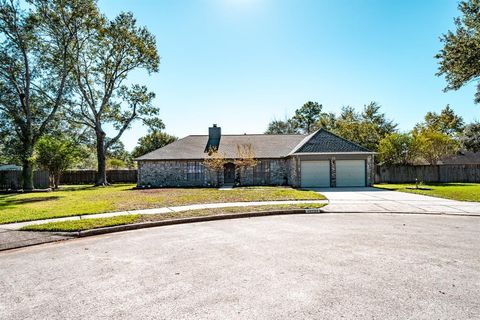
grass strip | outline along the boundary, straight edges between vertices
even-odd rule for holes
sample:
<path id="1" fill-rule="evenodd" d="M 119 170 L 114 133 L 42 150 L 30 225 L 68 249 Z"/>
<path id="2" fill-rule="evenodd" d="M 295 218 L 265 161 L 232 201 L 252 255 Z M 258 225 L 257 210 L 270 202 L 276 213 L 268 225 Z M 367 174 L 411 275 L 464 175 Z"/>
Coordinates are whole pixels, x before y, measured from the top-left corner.
<path id="1" fill-rule="evenodd" d="M 476 183 L 423 183 L 419 187 L 431 189 L 429 190 L 415 189 L 415 184 L 376 184 L 375 187 L 378 188 L 390 190 L 424 195 L 462 201 L 467 201 L 480 202 L 480 184 Z"/>
<path id="2" fill-rule="evenodd" d="M 134 210 L 208 203 L 258 201 L 293 200 L 320 200 L 325 198 L 317 192 L 304 190 L 299 190 L 288 187 L 271 187 L 237 188 L 230 190 L 221 190 L 213 188 L 188 188 L 134 189 L 134 184 L 117 184 L 105 187 L 79 186 L 61 186 L 59 191 L 42 193 L 10 194 L 0 194 L 0 224 L 70 216 Z"/>
<path id="3" fill-rule="evenodd" d="M 238 207 L 207 209 L 194 210 L 179 212 L 173 212 L 164 214 L 148 215 L 131 215 L 91 219 L 86 219 L 46 223 L 26 226 L 20 229 L 26 231 L 39 231 L 62 232 L 70 232 L 81 231 L 105 227 L 129 224 L 151 221 L 162 221 L 193 217 L 201 217 L 224 214 L 255 212 L 279 210 L 306 209 L 317 209 L 323 207 L 325 204 L 306 203 L 308 204 L 296 204 L 274 205 Z"/>

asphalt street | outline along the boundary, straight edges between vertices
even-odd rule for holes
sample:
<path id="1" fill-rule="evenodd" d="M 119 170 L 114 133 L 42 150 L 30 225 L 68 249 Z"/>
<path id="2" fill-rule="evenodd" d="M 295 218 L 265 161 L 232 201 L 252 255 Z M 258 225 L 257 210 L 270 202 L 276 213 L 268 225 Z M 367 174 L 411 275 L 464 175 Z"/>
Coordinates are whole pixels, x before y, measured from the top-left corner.
<path id="1" fill-rule="evenodd" d="M 0 252 L 0 319 L 286 319 L 480 319 L 480 217 L 371 213 L 334 214 L 278 216 L 206 222 L 146 229 L 54 243 L 9 251 Z"/>

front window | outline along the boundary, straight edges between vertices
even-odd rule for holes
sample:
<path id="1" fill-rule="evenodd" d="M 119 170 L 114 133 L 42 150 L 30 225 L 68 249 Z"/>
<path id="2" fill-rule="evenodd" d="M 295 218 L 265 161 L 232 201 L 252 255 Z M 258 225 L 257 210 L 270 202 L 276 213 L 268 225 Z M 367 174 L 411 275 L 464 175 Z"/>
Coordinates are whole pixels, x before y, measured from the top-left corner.
<path id="1" fill-rule="evenodd" d="M 204 167 L 202 163 L 198 161 L 189 161 L 187 164 L 186 176 L 187 180 L 192 181 L 199 181 L 203 179 L 204 169 Z"/>
<path id="2" fill-rule="evenodd" d="M 254 184 L 263 185 L 268 185 L 270 182 L 270 161 L 266 160 L 260 160 L 262 161 L 258 161 L 257 165 L 253 168 L 253 174 Z"/>

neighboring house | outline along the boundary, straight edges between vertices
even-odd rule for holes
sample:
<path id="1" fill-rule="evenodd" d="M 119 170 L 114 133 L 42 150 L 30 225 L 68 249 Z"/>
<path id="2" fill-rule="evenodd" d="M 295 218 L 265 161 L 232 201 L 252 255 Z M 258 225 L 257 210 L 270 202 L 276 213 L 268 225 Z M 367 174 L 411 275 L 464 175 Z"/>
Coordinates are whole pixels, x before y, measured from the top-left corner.
<path id="1" fill-rule="evenodd" d="M 15 165 L 11 164 L 0 164 L 0 171 L 21 171 L 23 167 Z"/>
<path id="2" fill-rule="evenodd" d="M 480 152 L 474 153 L 475 152 L 466 151 L 462 151 L 458 153 L 458 154 L 450 156 L 444 158 L 439 161 L 439 164 L 461 164 L 459 165 L 466 164 L 480 164 Z"/>
<path id="3" fill-rule="evenodd" d="M 182 187 L 226 185 L 230 184 L 243 185 L 289 185 L 295 187 L 339 187 L 372 186 L 374 177 L 374 153 L 358 145 L 325 130 L 321 129 L 309 135 L 269 135 L 263 134 L 221 135 L 221 128 L 214 125 L 209 130 L 209 135 L 191 135 L 135 159 L 138 163 L 138 185 L 156 187 Z M 234 165 L 234 160 L 237 156 L 237 146 L 251 145 L 258 161 L 256 166 L 240 170 Z M 202 164 L 209 154 L 205 152 L 211 148 L 218 148 L 218 152 L 225 155 L 226 162 L 223 172 L 213 172 Z"/>

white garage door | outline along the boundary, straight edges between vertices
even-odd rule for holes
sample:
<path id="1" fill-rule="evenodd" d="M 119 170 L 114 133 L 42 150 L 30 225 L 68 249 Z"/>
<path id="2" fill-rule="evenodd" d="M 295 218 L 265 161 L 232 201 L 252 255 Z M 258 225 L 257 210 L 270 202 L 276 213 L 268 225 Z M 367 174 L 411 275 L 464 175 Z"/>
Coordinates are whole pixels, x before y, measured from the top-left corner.
<path id="1" fill-rule="evenodd" d="M 330 187 L 330 163 L 327 159 L 327 161 L 301 161 L 301 187 Z"/>
<path id="2" fill-rule="evenodd" d="M 363 187 L 366 185 L 365 178 L 365 160 L 336 160 L 336 183 L 337 187 Z"/>

